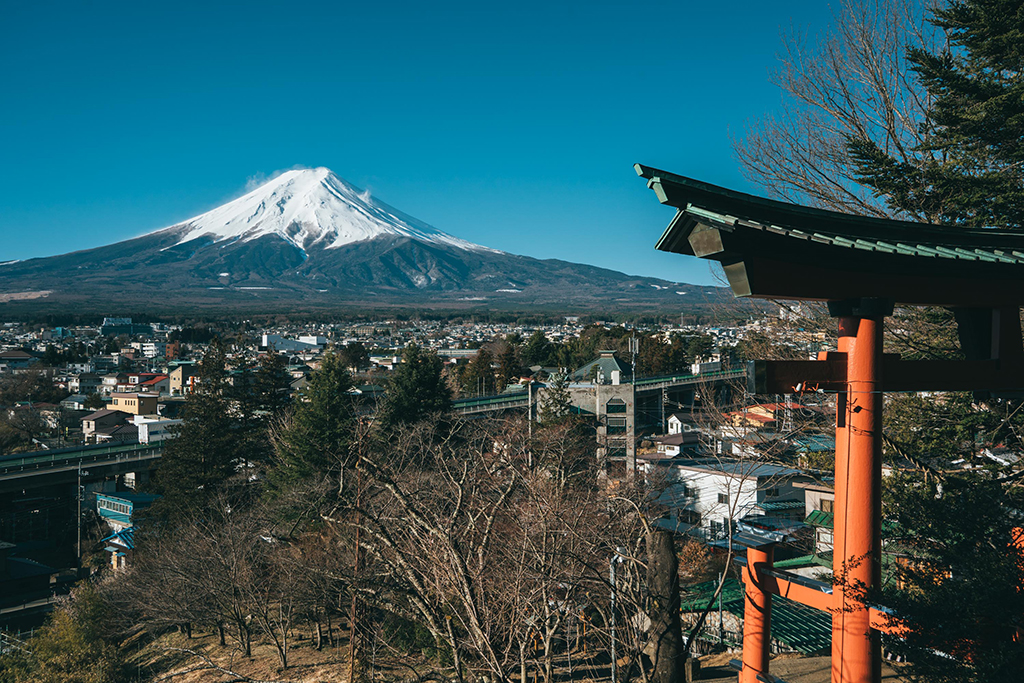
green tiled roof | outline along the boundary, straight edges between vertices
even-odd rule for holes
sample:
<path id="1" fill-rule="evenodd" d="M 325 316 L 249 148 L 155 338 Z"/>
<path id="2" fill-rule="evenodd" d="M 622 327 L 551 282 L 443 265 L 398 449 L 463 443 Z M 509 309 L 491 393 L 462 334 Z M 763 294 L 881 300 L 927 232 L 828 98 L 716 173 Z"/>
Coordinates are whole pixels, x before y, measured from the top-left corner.
<path id="1" fill-rule="evenodd" d="M 812 526 L 829 528 L 833 528 L 833 522 L 834 514 L 830 512 L 824 512 L 819 510 L 815 510 L 809 514 L 805 520 L 805 523 Z"/>
<path id="2" fill-rule="evenodd" d="M 771 637 L 804 654 L 819 653 L 828 649 L 831 642 L 831 614 L 801 604 L 780 596 L 772 596 Z M 704 609 L 714 592 L 718 581 L 710 581 L 685 589 L 681 611 L 690 612 Z M 727 579 L 723 586 L 722 599 L 722 609 L 738 616 L 743 616 L 744 604 L 744 593 L 742 585 L 734 579 Z"/>

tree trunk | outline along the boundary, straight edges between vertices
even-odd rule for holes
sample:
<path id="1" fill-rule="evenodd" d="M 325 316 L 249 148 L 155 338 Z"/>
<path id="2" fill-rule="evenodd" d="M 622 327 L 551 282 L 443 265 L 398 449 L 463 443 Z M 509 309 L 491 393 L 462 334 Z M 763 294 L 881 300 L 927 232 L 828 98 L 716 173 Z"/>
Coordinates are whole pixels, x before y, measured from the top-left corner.
<path id="1" fill-rule="evenodd" d="M 543 643 L 544 647 L 544 683 L 553 683 L 553 632 L 549 631 L 545 634 Z"/>
<path id="2" fill-rule="evenodd" d="M 226 646 L 226 638 L 224 624 L 219 621 L 217 625 L 218 630 L 219 640 L 219 644 L 222 646 Z"/>
<path id="3" fill-rule="evenodd" d="M 651 601 L 650 613 L 651 629 L 651 656 L 653 667 L 652 683 L 682 683 L 684 679 L 682 656 L 683 652 L 681 626 L 679 613 L 680 607 L 678 564 L 672 532 L 652 528 L 647 535 L 648 565 L 648 583 Z"/>
<path id="4" fill-rule="evenodd" d="M 318 651 L 322 650 L 323 644 L 323 627 L 318 615 L 316 619 L 316 648 Z"/>
<path id="5" fill-rule="evenodd" d="M 520 683 L 527 683 L 527 668 L 525 648 L 525 643 L 522 641 L 519 642 L 520 666 Z"/>

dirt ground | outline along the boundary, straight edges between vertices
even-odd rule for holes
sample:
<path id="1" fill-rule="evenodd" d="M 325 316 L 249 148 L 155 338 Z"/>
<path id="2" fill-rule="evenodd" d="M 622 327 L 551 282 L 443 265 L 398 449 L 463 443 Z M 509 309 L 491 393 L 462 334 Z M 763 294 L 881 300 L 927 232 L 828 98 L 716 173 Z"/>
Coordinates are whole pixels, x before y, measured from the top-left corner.
<path id="1" fill-rule="evenodd" d="M 806 657 L 783 655 L 772 659 L 769 673 L 782 679 L 787 683 L 831 683 L 831 657 Z M 700 681 L 710 683 L 735 683 L 737 679 L 737 672 L 728 666 L 729 661 L 740 657 L 739 653 L 725 653 L 701 657 L 701 676 Z M 893 683 L 903 680 L 893 668 L 883 661 L 882 670 L 882 681 Z"/>
<path id="2" fill-rule="evenodd" d="M 294 683 L 344 683 L 348 680 L 347 639 L 341 639 L 317 652 L 308 636 L 295 639 L 289 649 L 289 669 L 281 672 L 275 649 L 267 643 L 253 644 L 253 658 L 241 657 L 234 646 L 220 647 L 215 635 L 198 635 L 190 640 L 178 633 L 170 633 L 137 649 L 130 659 L 141 680 L 159 679 L 171 672 L 180 672 L 172 679 L 174 683 L 218 683 L 232 679 L 225 670 L 232 671 L 255 680 Z M 373 675 L 363 671 L 364 680 L 379 683 L 394 683 L 415 678 L 414 670 L 426 675 L 433 668 L 421 657 L 395 657 L 396 653 L 381 652 L 379 658 L 366 651 L 367 664 Z M 788 683 L 830 683 L 830 658 L 782 655 L 772 659 L 770 673 Z M 701 657 L 701 681 L 709 683 L 736 683 L 738 673 L 729 667 L 729 661 L 740 657 L 739 653 L 723 653 Z M 608 657 L 588 658 L 577 657 L 574 665 L 571 680 L 586 683 L 610 680 L 610 669 Z M 882 680 L 891 683 L 904 680 L 888 664 L 883 663 Z M 571 678 L 564 666 L 555 669 L 556 680 L 568 682 Z M 184 651 L 199 652 L 209 658 L 204 661 Z M 208 664 L 214 664 L 222 669 L 211 668 Z"/>

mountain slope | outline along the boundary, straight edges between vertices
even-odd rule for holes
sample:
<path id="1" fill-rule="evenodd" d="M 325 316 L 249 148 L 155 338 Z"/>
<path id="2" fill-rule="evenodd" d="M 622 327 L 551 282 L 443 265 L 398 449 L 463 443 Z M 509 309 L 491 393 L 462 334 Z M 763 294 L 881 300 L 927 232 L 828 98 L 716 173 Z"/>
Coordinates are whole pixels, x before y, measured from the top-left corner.
<path id="1" fill-rule="evenodd" d="M 396 306 L 523 309 L 539 306 L 569 310 L 655 309 L 676 311 L 702 302 L 730 300 L 727 291 L 626 275 L 615 271 L 557 260 L 540 260 L 497 251 L 451 236 L 379 202 L 323 168 L 287 172 L 239 198 L 192 219 L 131 240 L 69 254 L 0 265 L 0 294 L 48 290 L 46 301 L 56 304 L 120 310 L 126 306 L 170 309 L 188 306 L 286 309 L 294 305 L 312 308 Z"/>

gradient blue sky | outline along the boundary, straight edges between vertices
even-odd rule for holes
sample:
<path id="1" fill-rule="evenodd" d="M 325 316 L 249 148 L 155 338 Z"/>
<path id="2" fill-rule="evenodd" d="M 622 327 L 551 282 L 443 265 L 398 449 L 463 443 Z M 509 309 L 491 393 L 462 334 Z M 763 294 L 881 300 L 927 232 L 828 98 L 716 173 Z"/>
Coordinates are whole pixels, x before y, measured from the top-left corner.
<path id="1" fill-rule="evenodd" d="M 768 81 L 784 31 L 825 31 L 832 15 L 827 2 L 794 0 L 785 2 L 566 3 L 344 2 L 133 3 L 38 2 L 4 3 L 0 39 L 0 261 L 57 254 L 119 241 L 179 222 L 237 196 L 254 180 L 294 166 L 324 166 L 397 208 L 458 237 L 515 253 L 570 260 L 679 281 L 710 283 L 709 267 L 695 259 L 658 253 L 652 247 L 672 215 L 633 173 L 635 161 L 751 192 L 730 149 L 749 122 L 778 106 L 781 95 Z"/>

